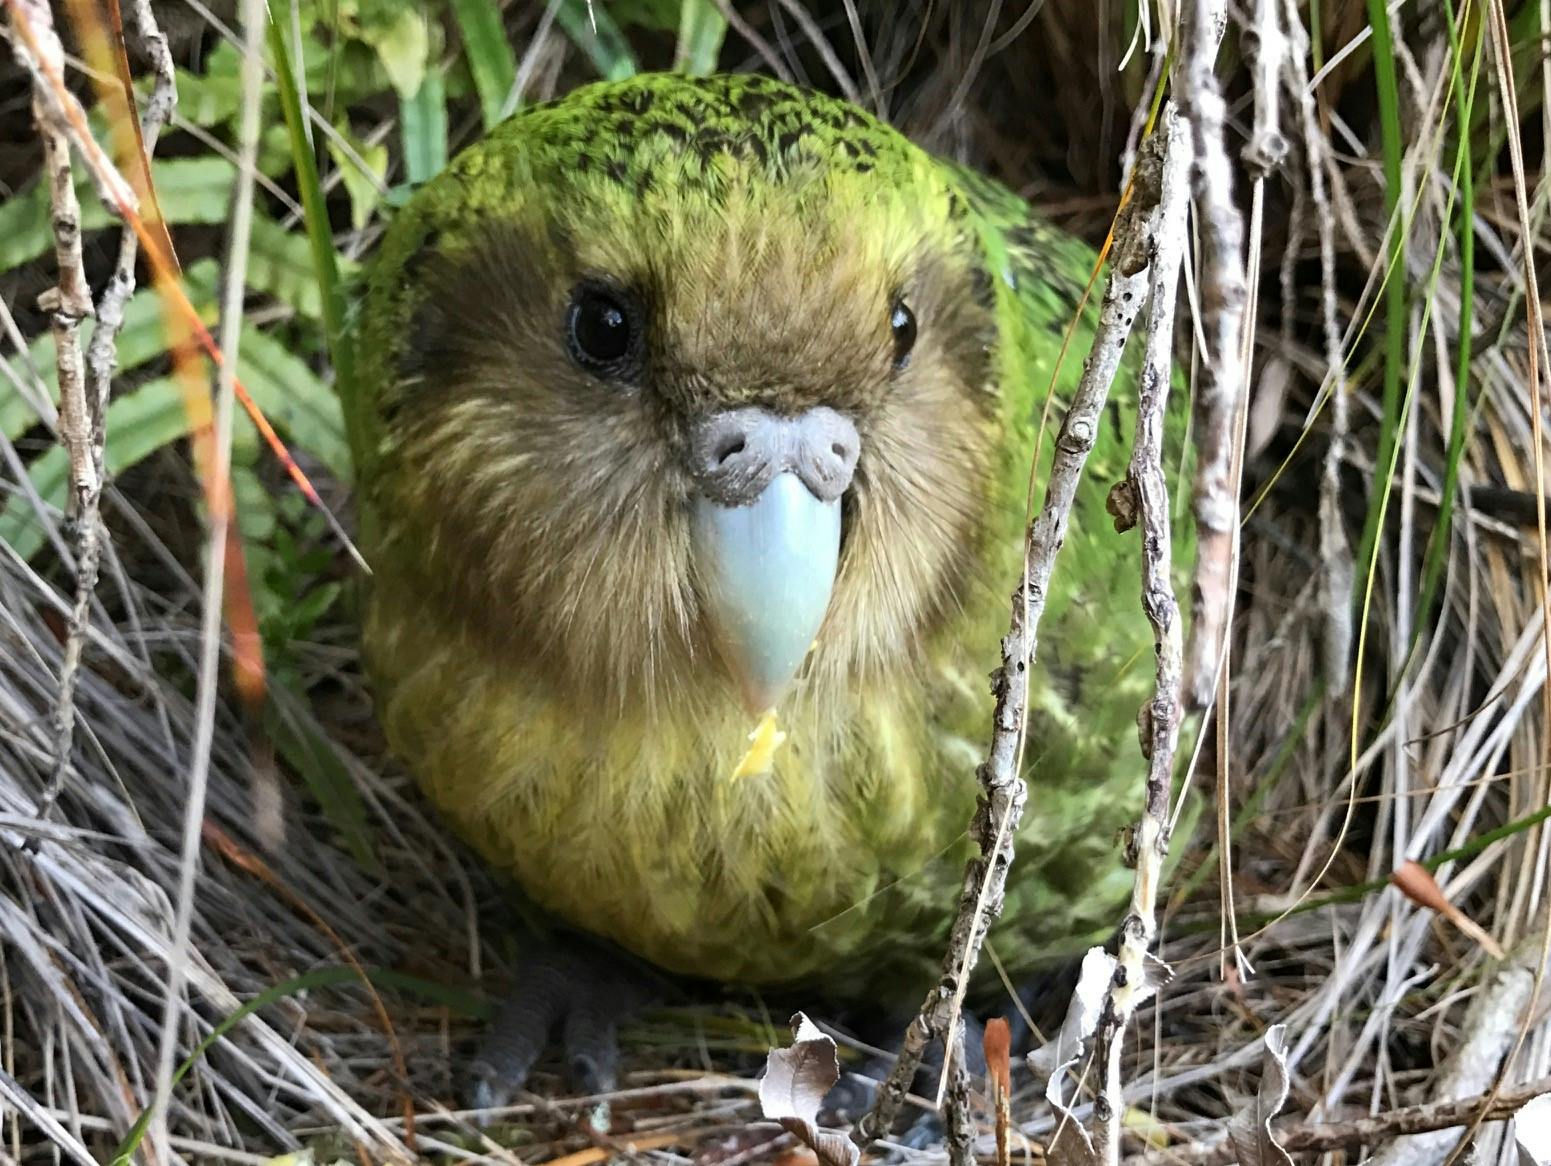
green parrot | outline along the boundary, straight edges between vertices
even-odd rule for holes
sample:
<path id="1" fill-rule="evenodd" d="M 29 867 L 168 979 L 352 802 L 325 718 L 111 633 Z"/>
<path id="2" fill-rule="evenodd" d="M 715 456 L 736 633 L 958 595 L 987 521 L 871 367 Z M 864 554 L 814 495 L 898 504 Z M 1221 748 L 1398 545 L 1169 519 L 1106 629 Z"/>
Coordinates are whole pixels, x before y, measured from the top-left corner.
<path id="1" fill-rule="evenodd" d="M 1079 305 L 1096 256 L 989 179 L 935 157 L 852 105 L 761 76 L 647 75 L 591 85 L 514 115 L 415 194 L 393 220 L 370 275 L 359 323 L 359 385 L 346 410 L 358 475 L 361 540 L 372 567 L 363 648 L 388 741 L 453 827 L 544 912 L 670 972 L 748 984 L 815 984 L 840 997 L 917 1002 L 935 977 L 963 874 L 991 708 L 989 685 L 1020 567 L 1032 456 L 1049 453 L 1096 316 Z M 1130 884 L 1117 837 L 1139 811 L 1143 774 L 1135 717 L 1152 686 L 1152 636 L 1141 614 L 1137 536 L 1116 534 L 1104 498 L 1126 469 L 1134 422 L 1134 370 L 1116 384 L 1053 578 L 1032 688 L 1026 765 L 1032 791 L 992 948 L 1012 975 L 1078 951 L 1116 924 Z M 528 993 L 533 1032 L 548 1031 L 571 975 L 563 958 L 545 964 L 553 992 Z M 1081 318 L 1069 360 L 1058 359 L 1072 319 Z"/>

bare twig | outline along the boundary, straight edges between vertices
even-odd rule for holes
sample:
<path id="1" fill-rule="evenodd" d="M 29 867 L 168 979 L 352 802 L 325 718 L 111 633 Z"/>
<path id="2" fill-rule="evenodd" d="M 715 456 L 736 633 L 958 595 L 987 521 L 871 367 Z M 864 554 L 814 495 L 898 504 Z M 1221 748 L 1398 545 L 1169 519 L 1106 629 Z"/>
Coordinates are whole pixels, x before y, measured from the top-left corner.
<path id="1" fill-rule="evenodd" d="M 71 761 L 75 724 L 74 700 L 86 614 L 97 576 L 97 508 L 102 484 L 101 407 L 94 394 L 89 401 L 86 366 L 79 335 L 80 322 L 92 314 L 93 304 L 82 259 L 80 206 L 74 187 L 70 140 L 66 123 L 56 113 L 48 76 L 62 74 L 64 55 L 48 5 L 37 0 L 16 0 L 12 9 L 13 43 L 19 60 L 32 73 L 34 119 L 43 149 L 43 165 L 49 188 L 58 282 L 39 297 L 39 305 L 48 315 L 56 350 L 56 373 L 59 394 L 58 432 L 70 466 L 67 506 L 75 529 L 77 549 L 76 600 L 57 685 L 53 713 L 54 756 L 49 781 L 40 799 L 39 814 L 46 814 L 64 780 Z"/>
<path id="2" fill-rule="evenodd" d="M 1317 1124 L 1279 1123 L 1274 1131 L 1277 1139 L 1287 1151 L 1325 1151 L 1382 1142 L 1394 1137 L 1455 1128 L 1472 1123 L 1507 1120 L 1528 1101 L 1551 1092 L 1551 1077 L 1542 1077 L 1493 1097 L 1487 1093 L 1456 1101 L 1430 1102 L 1352 1120 Z M 1127 1159 L 1134 1166 L 1223 1166 L 1235 1162 L 1233 1145 L 1225 1141 L 1206 1145 L 1180 1146 Z"/>
<path id="3" fill-rule="evenodd" d="M 1116 248 L 1091 353 L 1058 434 L 1042 507 L 1028 532 L 1024 572 L 1013 595 L 1011 626 L 1001 645 L 1003 661 L 991 680 L 995 704 L 991 741 L 986 760 L 976 770 L 983 794 L 968 833 L 981 852 L 968 865 L 941 975 L 906 1032 L 902 1049 L 871 1110 L 858 1124 L 852 1138 L 863 1147 L 889 1130 L 930 1040 L 954 1031 L 967 985 L 991 922 L 999 915 L 1015 837 L 1028 792 L 1019 768 L 1030 672 L 1037 653 L 1038 629 L 1057 552 L 1063 543 L 1078 482 L 1097 433 L 1098 420 L 1121 359 L 1138 303 L 1145 292 L 1151 221 L 1160 196 L 1161 160 L 1154 157 L 1150 165 L 1139 161 L 1136 180 L 1115 227 Z"/>
<path id="4" fill-rule="evenodd" d="M 1279 80 L 1288 50 L 1288 41 L 1281 25 L 1280 0 L 1254 0 L 1252 22 L 1244 38 L 1244 48 L 1250 64 L 1254 97 L 1254 117 L 1251 135 L 1241 155 L 1255 177 L 1264 177 L 1281 166 L 1287 154 L 1288 143 L 1281 131 Z"/>
<path id="5" fill-rule="evenodd" d="M 1198 542 L 1185 687 L 1187 707 L 1199 709 L 1210 704 L 1226 647 L 1232 592 L 1232 560 L 1239 515 L 1233 452 L 1238 417 L 1248 388 L 1241 346 L 1247 289 L 1243 251 L 1243 218 L 1233 198 L 1233 169 L 1225 144 L 1226 107 L 1213 66 L 1225 18 L 1225 0 L 1196 0 L 1184 8 L 1181 19 L 1181 66 L 1177 82 L 1178 101 L 1193 134 L 1194 184 L 1203 244 L 1201 296 L 1206 347 L 1203 376 L 1196 403 L 1196 438 L 1198 450 L 1193 502 Z"/>
<path id="6" fill-rule="evenodd" d="M 67 386 L 65 348 L 58 365 L 61 395 L 60 432 L 72 463 L 72 505 L 77 545 L 74 601 L 67 628 L 54 713 L 56 755 L 50 781 L 39 801 L 39 813 L 45 813 L 58 795 L 69 769 L 76 721 L 75 694 L 90 607 L 97 585 L 103 547 L 100 517 L 101 494 L 105 484 L 105 417 L 117 361 L 116 339 L 124 321 L 124 309 L 134 290 L 138 236 L 127 224 L 121 231 L 117 263 L 96 307 L 96 323 L 84 355 L 85 450 L 71 430 L 83 420 L 63 407 L 73 394 L 79 367 L 74 368 Z M 148 160 L 176 101 L 174 69 L 166 39 L 158 28 L 148 0 L 136 0 L 131 9 L 137 42 L 152 61 L 156 79 L 152 96 L 140 118 L 144 164 Z M 77 471 L 76 457 L 89 457 L 88 475 Z M 56 185 L 50 189 L 56 201 L 60 194 Z M 74 245 L 79 263 L 79 232 Z M 69 180 L 67 151 L 65 182 Z"/>
<path id="7" fill-rule="evenodd" d="M 105 205 L 116 214 L 139 206 L 133 189 L 90 132 L 85 112 L 65 84 L 63 69 L 64 56 L 53 23 L 49 5 L 38 0 L 4 0 L 11 17 L 13 51 L 20 65 L 31 75 L 34 94 L 34 113 L 45 138 L 51 133 L 59 135 L 80 151 L 88 173 Z"/>
<path id="8" fill-rule="evenodd" d="M 1141 749 L 1148 762 L 1144 808 L 1133 843 L 1136 871 L 1130 909 L 1121 927 L 1119 955 L 1098 1033 L 1105 1072 L 1097 1109 L 1102 1122 L 1094 1142 L 1112 1163 L 1118 1159 L 1122 1113 L 1121 1058 L 1124 1031 L 1138 1005 L 1151 993 L 1158 977 L 1149 967 L 1150 949 L 1157 932 L 1156 904 L 1169 842 L 1172 776 L 1179 734 L 1182 640 L 1171 574 L 1173 560 L 1167 484 L 1162 466 L 1165 422 L 1173 361 L 1174 321 L 1177 284 L 1185 247 L 1191 149 L 1187 131 L 1172 105 L 1165 110 L 1162 128 L 1151 140 L 1163 149 L 1151 151 L 1151 166 L 1161 166 L 1160 196 L 1149 271 L 1150 306 L 1140 386 L 1136 433 L 1127 479 L 1116 490 L 1128 491 L 1142 529 L 1142 605 L 1154 633 L 1156 664 L 1155 693 L 1138 714 Z M 1139 165 L 1149 163 L 1149 151 L 1144 147 Z"/>
<path id="9" fill-rule="evenodd" d="M 947 1149 L 951 1166 L 972 1166 L 976 1162 L 975 1145 L 975 1128 L 971 1113 L 973 1087 L 967 1065 L 965 1046 L 965 1024 L 961 1017 L 956 1021 L 951 1054 L 948 1067 L 948 1084 L 945 1108 L 946 1117 Z"/>

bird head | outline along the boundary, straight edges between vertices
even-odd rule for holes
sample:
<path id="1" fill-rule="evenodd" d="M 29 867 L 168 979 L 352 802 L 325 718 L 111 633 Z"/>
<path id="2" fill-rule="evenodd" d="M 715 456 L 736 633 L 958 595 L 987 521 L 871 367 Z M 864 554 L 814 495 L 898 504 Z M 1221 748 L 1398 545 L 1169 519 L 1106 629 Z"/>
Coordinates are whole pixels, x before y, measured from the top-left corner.
<path id="1" fill-rule="evenodd" d="M 756 711 L 776 705 L 797 675 L 850 683 L 907 668 L 959 603 L 991 501 L 999 407 L 993 385 L 994 303 L 979 237 L 943 169 L 906 139 L 850 106 L 761 77 L 645 77 L 594 86 L 516 115 L 417 194 L 393 223 L 374 272 L 362 327 L 365 394 L 355 426 L 369 541 L 385 571 L 464 623 L 473 643 L 531 664 L 558 691 L 624 700 L 671 701 L 680 693 L 721 691 Z"/>

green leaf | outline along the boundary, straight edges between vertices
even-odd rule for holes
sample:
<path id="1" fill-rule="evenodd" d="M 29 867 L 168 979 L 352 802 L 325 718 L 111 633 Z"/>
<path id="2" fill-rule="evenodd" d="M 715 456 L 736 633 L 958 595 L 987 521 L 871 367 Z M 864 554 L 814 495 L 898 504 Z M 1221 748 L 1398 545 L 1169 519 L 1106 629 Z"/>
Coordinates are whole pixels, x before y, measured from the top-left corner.
<path id="1" fill-rule="evenodd" d="M 286 698 L 267 701 L 264 718 L 266 733 L 288 765 L 300 776 L 329 822 L 340 834 L 355 860 L 365 869 L 379 874 L 382 868 L 375 851 L 364 803 L 348 770 L 335 752 L 332 744 L 306 711 L 306 700 L 299 694 L 286 692 Z"/>
<path id="2" fill-rule="evenodd" d="M 727 22 L 720 9 L 709 0 L 682 0 L 679 13 L 678 39 L 675 52 L 674 69 L 696 76 L 704 76 L 715 72 L 718 66 L 720 52 L 727 28 Z"/>
<path id="3" fill-rule="evenodd" d="M 175 71 L 179 114 L 195 125 L 210 128 L 226 123 L 237 114 L 241 101 L 241 88 L 235 47 L 223 41 L 206 58 L 203 73 L 180 68 Z"/>
<path id="4" fill-rule="evenodd" d="M 403 100 L 420 90 L 428 74 L 427 66 L 431 47 L 429 26 L 425 14 L 417 6 L 404 4 L 400 1 L 362 5 L 356 37 L 374 49 L 394 88 Z"/>
<path id="5" fill-rule="evenodd" d="M 555 17 L 569 37 L 590 59 L 602 77 L 609 80 L 621 80 L 631 77 L 639 71 L 637 62 L 628 42 L 599 0 L 561 0 Z"/>
<path id="6" fill-rule="evenodd" d="M 451 0 L 453 12 L 463 42 L 466 59 L 480 100 L 484 126 L 488 130 L 502 119 L 507 99 L 514 86 L 517 66 L 515 55 L 506 35 L 497 0 Z"/>
<path id="7" fill-rule="evenodd" d="M 255 469 L 260 457 L 257 430 L 245 414 L 239 412 L 234 418 L 233 437 L 233 462 L 230 473 L 234 510 L 237 516 L 239 531 L 245 543 L 246 564 L 250 579 L 262 579 L 268 540 L 273 537 L 277 523 L 276 508 L 273 495 Z M 256 586 L 250 588 L 258 620 L 262 625 L 268 613 L 264 608 L 264 601 L 273 597 L 266 587 Z M 239 462 L 236 447 L 239 434 L 249 453 Z M 267 660 L 272 653 L 265 651 Z"/>
<path id="8" fill-rule="evenodd" d="M 109 474 L 120 474 L 163 446 L 187 434 L 190 425 L 181 387 L 171 377 L 153 380 L 114 401 L 107 410 L 105 460 Z M 42 547 L 45 535 L 26 497 L 14 493 L 0 512 L 0 540 L 10 544 L 24 559 L 33 556 Z M 64 508 L 69 476 L 68 460 L 63 447 L 55 446 L 33 461 L 28 471 L 40 499 L 58 509 Z"/>
<path id="9" fill-rule="evenodd" d="M 388 163 L 388 149 L 382 144 L 370 145 L 350 134 L 348 126 L 342 123 L 336 131 L 354 153 L 353 158 L 335 137 L 326 138 L 326 145 L 338 168 L 341 180 L 350 199 L 352 227 L 358 231 L 364 228 L 382 198 Z M 363 172 L 358 162 L 366 164 L 367 172 Z"/>
<path id="10" fill-rule="evenodd" d="M 228 217 L 228 203 L 235 180 L 235 167 L 228 161 L 215 155 L 155 161 L 153 165 L 153 176 L 163 214 L 170 224 L 224 224 Z M 0 273 L 40 257 L 52 246 L 47 189 L 35 182 L 29 189 L 0 203 Z M 77 193 L 82 205 L 82 231 L 96 230 L 117 223 L 97 197 L 84 174 L 77 173 Z"/>
<path id="11" fill-rule="evenodd" d="M 0 272 L 6 271 L 29 261 L 44 253 L 51 244 L 48 195 L 47 190 L 36 181 L 31 187 L 0 202 Z"/>
<path id="12" fill-rule="evenodd" d="M 413 97 L 401 103 L 400 125 L 407 176 L 413 186 L 430 180 L 446 165 L 448 125 L 442 76 L 438 70 L 425 74 L 423 84 Z"/>
<path id="13" fill-rule="evenodd" d="M 310 320 L 321 321 L 324 317 L 323 294 L 316 273 L 311 240 L 304 235 L 284 230 L 271 220 L 255 216 L 251 233 L 247 283 L 251 290 L 267 293 Z M 352 278 L 358 271 L 359 265 L 334 253 L 335 270 L 341 278 Z"/>
<path id="14" fill-rule="evenodd" d="M 246 388 L 269 420 L 294 444 L 318 458 L 336 478 L 347 483 L 351 476 L 351 460 L 338 397 L 297 357 L 280 340 L 249 325 L 243 325 L 239 351 L 239 374 Z"/>
<path id="15" fill-rule="evenodd" d="M 38 421 L 38 416 L 27 398 L 7 383 L 0 385 L 0 433 L 13 442 Z M 46 333 L 33 341 L 29 350 L 48 355 L 49 367 L 53 367 L 54 348 L 52 336 Z M 45 379 L 43 384 L 48 385 L 51 380 Z"/>

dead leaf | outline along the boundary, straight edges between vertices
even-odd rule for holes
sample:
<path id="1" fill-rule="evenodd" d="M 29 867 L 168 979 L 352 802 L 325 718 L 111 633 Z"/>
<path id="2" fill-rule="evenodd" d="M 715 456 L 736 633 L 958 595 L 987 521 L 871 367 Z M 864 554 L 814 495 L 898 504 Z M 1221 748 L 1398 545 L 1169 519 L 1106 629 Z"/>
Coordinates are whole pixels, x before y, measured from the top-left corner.
<path id="1" fill-rule="evenodd" d="M 1411 901 L 1444 916 L 1459 930 L 1495 959 L 1505 959 L 1505 953 L 1495 939 L 1448 899 L 1430 871 L 1414 860 L 1407 860 L 1391 874 L 1391 882 Z"/>
<path id="2" fill-rule="evenodd" d="M 1271 356 L 1264 360 L 1252 392 L 1246 430 L 1245 458 L 1256 457 L 1269 446 L 1285 420 L 1288 394 L 1293 380 L 1291 363 L 1281 356 Z"/>
<path id="3" fill-rule="evenodd" d="M 1520 1166 L 1551 1166 L 1551 1094 L 1544 1094 L 1532 1099 L 1519 1109 L 1514 1118 L 1514 1134 Z"/>
<path id="4" fill-rule="evenodd" d="M 1084 956 L 1078 982 L 1061 1028 L 1055 1037 L 1028 1055 L 1027 1062 L 1037 1079 L 1045 1080 L 1045 1097 L 1060 1118 L 1055 1134 L 1045 1148 L 1049 1166 L 1098 1166 L 1100 1158 L 1087 1131 L 1076 1117 L 1063 1092 L 1065 1075 L 1083 1057 L 1087 1042 L 1095 1032 L 1116 967 L 1116 960 L 1101 947 L 1093 947 Z"/>
<path id="5" fill-rule="evenodd" d="M 1230 1123 L 1228 1132 L 1239 1166 L 1293 1166 L 1293 1160 L 1271 1132 L 1270 1121 L 1283 1109 L 1289 1090 L 1285 1025 L 1277 1024 L 1268 1029 L 1264 1037 L 1265 1053 L 1262 1063 L 1262 1076 L 1257 1094 L 1238 1112 Z"/>
<path id="6" fill-rule="evenodd" d="M 835 1042 L 821 1031 L 801 1012 L 790 1020 L 795 1042 L 788 1049 L 772 1049 L 768 1055 L 766 1069 L 759 1086 L 759 1098 L 764 1118 L 776 1121 L 815 1152 L 822 1166 L 855 1166 L 859 1161 L 859 1150 L 845 1133 L 821 1128 L 816 1121 L 824 1097 L 839 1078 L 840 1070 Z"/>

